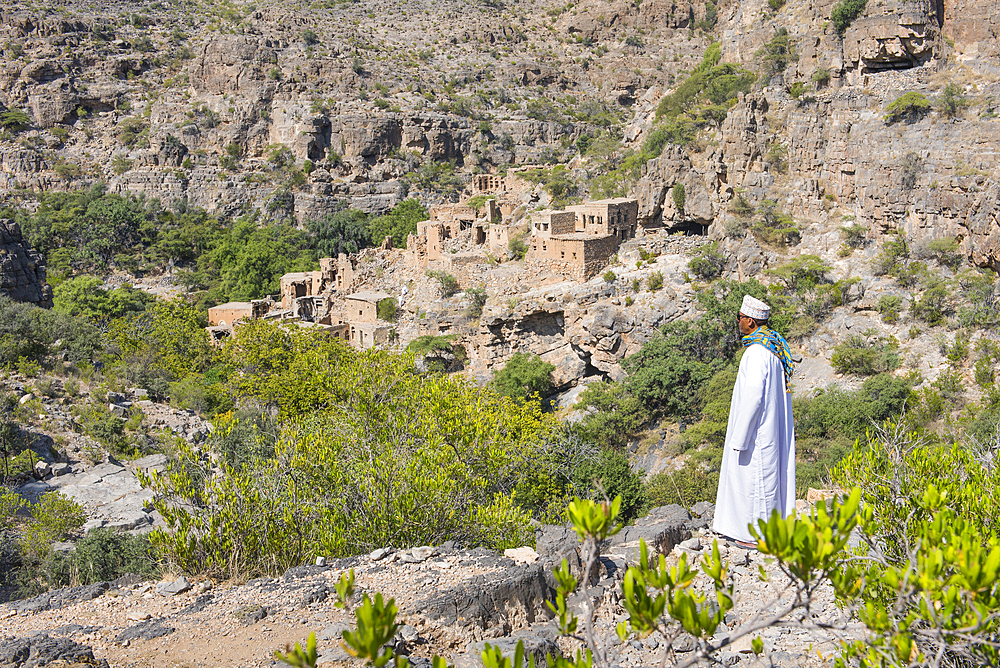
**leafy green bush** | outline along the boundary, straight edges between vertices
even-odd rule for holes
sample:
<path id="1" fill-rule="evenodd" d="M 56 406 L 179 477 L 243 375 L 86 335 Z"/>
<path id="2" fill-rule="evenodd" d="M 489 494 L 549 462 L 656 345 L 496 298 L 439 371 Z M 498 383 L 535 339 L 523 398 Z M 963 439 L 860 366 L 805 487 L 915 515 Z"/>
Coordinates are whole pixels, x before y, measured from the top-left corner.
<path id="1" fill-rule="evenodd" d="M 395 298 L 390 297 L 380 300 L 377 304 L 377 318 L 389 322 L 394 322 L 396 318 L 398 306 L 398 303 Z"/>
<path id="2" fill-rule="evenodd" d="M 100 333 L 91 322 L 51 310 L 43 309 L 31 304 L 15 302 L 0 294 L 0 367 L 12 368 L 21 360 L 43 361 L 50 355 L 58 352 L 65 355 L 66 360 L 76 362 L 93 359 L 101 348 Z"/>
<path id="3" fill-rule="evenodd" d="M 957 270 L 963 264 L 963 257 L 958 253 L 959 248 L 957 240 L 951 237 L 934 239 L 927 243 L 926 252 L 937 260 L 938 263 L 953 270 Z"/>
<path id="4" fill-rule="evenodd" d="M 953 82 L 951 82 L 946 85 L 938 99 L 936 101 L 936 105 L 943 115 L 948 118 L 953 119 L 958 117 L 962 109 L 968 105 L 968 101 L 963 92 L 963 87 Z"/>
<path id="5" fill-rule="evenodd" d="M 842 343 L 835 346 L 831 360 L 831 364 L 838 373 L 853 374 L 867 376 L 894 370 L 900 366 L 901 362 L 898 344 L 895 340 L 877 336 L 873 330 L 869 330 L 860 334 L 852 334 Z"/>
<path id="6" fill-rule="evenodd" d="M 801 233 L 791 216 L 779 210 L 775 201 L 771 200 L 764 200 L 757 209 L 761 217 L 751 225 L 751 231 L 756 239 L 762 243 L 780 246 L 785 246 L 797 244 L 801 237 Z"/>
<path id="7" fill-rule="evenodd" d="M 880 374 L 866 379 L 858 391 L 849 391 L 833 388 L 818 393 L 813 397 L 801 397 L 793 400 L 796 432 L 796 480 L 797 494 L 803 497 L 809 487 L 824 487 L 829 485 L 830 472 L 850 450 L 857 439 L 865 439 L 868 430 L 886 420 L 898 418 L 905 405 L 908 409 L 917 403 L 911 389 L 910 381 L 887 374 Z"/>
<path id="8" fill-rule="evenodd" d="M 439 287 L 442 297 L 450 297 L 458 293 L 460 289 L 457 277 L 442 270 L 427 270 L 426 276 L 438 282 Z"/>
<path id="9" fill-rule="evenodd" d="M 8 108 L 0 113 L 0 127 L 11 132 L 20 132 L 30 127 L 31 122 L 29 116 L 22 110 L 15 108 Z"/>
<path id="10" fill-rule="evenodd" d="M 824 263 L 817 255 L 806 254 L 795 258 L 767 272 L 782 281 L 788 289 L 794 292 L 800 292 L 813 289 L 824 282 L 826 275 L 832 268 Z"/>
<path id="11" fill-rule="evenodd" d="M 340 253 L 353 254 L 371 245 L 372 237 L 367 215 L 355 209 L 346 208 L 335 212 L 327 214 L 322 219 L 306 221 L 306 228 L 314 236 L 316 249 L 318 257 L 337 257 Z"/>
<path id="12" fill-rule="evenodd" d="M 712 105 L 721 105 L 727 108 L 734 104 L 739 92 L 747 93 L 757 77 L 751 72 L 731 63 L 721 63 L 721 45 L 716 42 L 707 48 L 702 61 L 689 77 L 669 95 L 665 96 L 657 106 L 656 121 L 666 118 L 677 118 L 683 115 L 693 118 L 698 116 L 698 106 L 706 97 Z"/>
<path id="13" fill-rule="evenodd" d="M 676 209 L 679 213 L 683 213 L 685 204 L 686 197 L 684 185 L 681 183 L 676 183 L 671 190 L 672 198 Z"/>
<path id="14" fill-rule="evenodd" d="M 695 504 L 701 501 L 715 502 L 720 472 L 707 470 L 696 462 L 688 461 L 681 469 L 674 471 L 666 471 L 652 475 L 646 481 L 645 489 L 647 504 L 651 507 L 676 504 L 689 509 Z"/>
<path id="15" fill-rule="evenodd" d="M 854 224 L 842 226 L 840 231 L 846 245 L 851 248 L 855 249 L 863 247 L 867 241 L 868 227 L 859 223 L 852 223 Z"/>
<path id="16" fill-rule="evenodd" d="M 647 278 L 647 286 L 650 291 L 653 292 L 660 290 L 663 286 L 664 279 L 661 271 L 653 271 Z"/>
<path id="17" fill-rule="evenodd" d="M 537 355 L 530 355 L 526 353 L 515 353 L 507 362 L 502 369 L 494 373 L 491 383 L 492 387 L 501 395 L 514 399 L 524 399 L 536 394 L 544 397 L 552 392 L 552 383 L 551 374 L 555 369 L 554 365 L 544 361 Z"/>
<path id="18" fill-rule="evenodd" d="M 632 471 L 628 457 L 619 450 L 612 448 L 603 448 L 599 458 L 586 461 L 573 472 L 579 486 L 593 490 L 591 498 L 599 501 L 621 497 L 621 520 L 628 523 L 636 518 L 646 506 L 646 498 L 642 475 Z"/>
<path id="19" fill-rule="evenodd" d="M 886 123 L 891 124 L 901 120 L 912 122 L 917 120 L 930 110 L 930 103 L 924 95 L 918 92 L 910 91 L 901 96 L 888 105 L 885 117 Z"/>
<path id="20" fill-rule="evenodd" d="M 527 244 L 524 240 L 524 235 L 518 235 L 511 238 L 508 243 L 508 247 L 514 259 L 520 261 L 524 259 L 529 248 Z"/>
<path id="21" fill-rule="evenodd" d="M 977 327 L 994 326 L 1000 323 L 1000 282 L 992 271 L 970 269 L 961 273 L 957 278 L 958 287 L 964 303 L 959 310 L 958 319 L 964 327 Z"/>
<path id="22" fill-rule="evenodd" d="M 155 298 L 148 293 L 126 286 L 107 290 L 102 288 L 103 281 L 95 276 L 81 275 L 58 284 L 53 291 L 55 308 L 57 312 L 75 316 L 79 315 L 98 322 L 120 317 L 128 313 L 142 312 Z"/>
<path id="23" fill-rule="evenodd" d="M 277 406 L 282 414 L 297 416 L 283 426 L 272 457 L 245 461 L 239 466 L 225 464 L 223 474 L 210 475 L 209 464 L 181 443 L 178 462 L 165 474 L 151 474 L 148 482 L 158 494 L 155 504 L 170 528 L 150 534 L 154 546 L 176 566 L 190 572 L 236 575 L 278 573 L 321 554 L 329 557 L 363 553 L 382 546 L 419 545 L 453 539 L 470 546 L 510 547 L 531 542 L 530 514 L 513 504 L 513 490 L 543 454 L 557 423 L 534 402 L 514 401 L 454 376 L 417 374 L 410 357 L 378 351 L 358 351 L 314 332 L 282 330 L 274 324 L 258 321 L 237 330 L 228 350 L 234 369 L 234 390 Z M 220 438 L 236 426 L 232 420 L 219 420 Z M 193 501 L 207 498 L 218 499 L 211 507 Z"/>
<path id="24" fill-rule="evenodd" d="M 113 530 L 100 528 L 92 531 L 76 543 L 73 550 L 58 568 L 66 573 L 62 583 L 84 585 L 104 581 L 112 581 L 126 574 L 133 574 L 145 577 L 152 577 L 159 571 L 148 536 L 131 534 Z"/>
<path id="25" fill-rule="evenodd" d="M 902 303 L 902 298 L 896 295 L 884 295 L 880 297 L 877 307 L 878 311 L 882 317 L 884 322 L 891 324 L 898 321 L 899 313 Z"/>
<path id="26" fill-rule="evenodd" d="M 787 28 L 779 27 L 769 41 L 754 54 L 755 59 L 763 65 L 762 70 L 763 77 L 769 78 L 784 71 L 788 65 L 798 59 L 795 47 Z"/>
<path id="27" fill-rule="evenodd" d="M 919 300 L 915 299 L 910 308 L 911 314 L 929 325 L 936 325 L 944 322 L 946 315 L 952 311 L 949 304 L 951 297 L 950 291 L 945 283 L 939 281 L 933 283 L 924 291 Z"/>
<path id="28" fill-rule="evenodd" d="M 468 316 L 477 321 L 481 316 L 488 299 L 488 295 L 484 287 L 473 287 L 465 290 L 465 295 L 468 300 L 469 304 L 467 311 Z"/>
<path id="29" fill-rule="evenodd" d="M 372 218 L 369 222 L 371 244 L 379 247 L 387 236 L 391 237 L 394 248 L 405 248 L 408 235 L 416 233 L 417 223 L 429 219 L 428 210 L 420 204 L 418 200 L 412 198 L 403 201 L 392 209 L 389 214 Z"/>
<path id="30" fill-rule="evenodd" d="M 832 8 L 830 19 L 839 34 L 843 34 L 854 20 L 864 12 L 866 6 L 867 0 L 841 0 Z"/>
<path id="31" fill-rule="evenodd" d="M 718 252 L 718 247 L 716 242 L 712 242 L 699 248 L 692 259 L 688 263 L 688 267 L 694 275 L 704 280 L 711 280 L 720 276 L 725 268 L 726 262 L 725 256 Z"/>
<path id="32" fill-rule="evenodd" d="M 622 448 L 628 445 L 631 438 L 639 432 L 650 416 L 650 412 L 642 401 L 628 391 L 624 383 L 611 383 L 602 382 L 590 384 L 581 394 L 574 408 L 586 412 L 578 430 L 583 438 L 600 446 Z"/>
<path id="33" fill-rule="evenodd" d="M 616 280 L 617 276 L 612 270 L 608 269 L 602 276 L 602 279 L 607 283 L 612 283 Z"/>

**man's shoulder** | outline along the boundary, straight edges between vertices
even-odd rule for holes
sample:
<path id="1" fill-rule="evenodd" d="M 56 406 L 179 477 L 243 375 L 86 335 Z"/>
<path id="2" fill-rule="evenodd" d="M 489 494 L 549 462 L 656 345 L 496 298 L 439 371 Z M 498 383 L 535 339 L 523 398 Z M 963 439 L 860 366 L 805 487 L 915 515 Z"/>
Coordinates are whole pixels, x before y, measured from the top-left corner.
<path id="1" fill-rule="evenodd" d="M 770 366 L 775 362 L 781 363 L 775 354 L 762 343 L 755 343 L 748 346 L 741 361 L 741 368 L 745 364 L 750 364 L 766 366 Z"/>

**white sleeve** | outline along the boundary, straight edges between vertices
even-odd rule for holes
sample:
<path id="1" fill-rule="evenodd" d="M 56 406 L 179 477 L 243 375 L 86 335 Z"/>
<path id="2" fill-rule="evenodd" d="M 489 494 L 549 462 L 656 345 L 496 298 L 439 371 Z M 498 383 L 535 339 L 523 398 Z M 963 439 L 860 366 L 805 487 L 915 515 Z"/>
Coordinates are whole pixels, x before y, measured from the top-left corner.
<path id="1" fill-rule="evenodd" d="M 735 417 L 730 426 L 731 432 L 728 439 L 734 450 L 744 451 L 749 447 L 751 438 L 755 432 L 763 405 L 766 366 L 760 352 L 770 356 L 770 352 L 758 345 L 751 345 L 745 353 L 745 365 L 738 375 L 734 391 L 732 408 L 735 412 Z"/>

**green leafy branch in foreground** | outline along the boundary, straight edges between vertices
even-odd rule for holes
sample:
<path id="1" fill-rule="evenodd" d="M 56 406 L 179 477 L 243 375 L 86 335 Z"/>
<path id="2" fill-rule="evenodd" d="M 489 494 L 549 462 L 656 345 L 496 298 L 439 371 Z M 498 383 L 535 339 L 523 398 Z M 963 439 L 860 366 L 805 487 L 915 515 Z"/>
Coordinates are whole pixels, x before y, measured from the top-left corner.
<path id="1" fill-rule="evenodd" d="M 639 563 L 627 570 L 620 595 L 629 618 L 617 627 L 619 638 L 644 637 L 658 630 L 666 639 L 662 665 L 688 666 L 703 660 L 720 661 L 719 652 L 741 638 L 751 636 L 751 649 L 759 655 L 765 648 L 759 632 L 774 625 L 813 631 L 847 631 L 847 627 L 814 622 L 810 613 L 819 588 L 830 586 L 848 613 L 863 623 L 867 635 L 841 641 L 837 666 L 879 667 L 997 665 L 1000 655 L 1000 542 L 992 528 L 994 515 L 988 487 L 995 490 L 1000 467 L 968 450 L 937 451 L 917 446 L 889 425 L 871 436 L 869 446 L 858 445 L 835 475 L 842 481 L 868 482 L 875 475 L 876 484 L 853 486 L 846 499 L 817 506 L 810 516 L 781 518 L 777 512 L 751 529 L 761 553 L 772 557 L 789 581 L 775 599 L 760 606 L 760 612 L 728 635 L 714 635 L 734 603 L 733 585 L 716 543 L 696 568 L 688 564 L 686 554 L 670 569 L 663 554 L 651 564 L 645 543 L 641 543 Z M 566 601 L 591 575 L 600 542 L 619 529 L 620 498 L 610 503 L 576 499 L 567 511 L 583 545 L 584 567 L 578 580 L 565 562 L 556 571 L 557 593 L 550 605 L 562 633 L 582 642 L 575 657 L 546 657 L 550 668 L 608 668 L 608 655 L 591 630 L 595 601 L 587 599 L 582 626 Z M 392 662 L 402 668 L 408 663 L 384 647 L 395 631 L 395 604 L 366 597 L 356 613 L 357 632 L 344 634 L 345 648 L 374 667 Z M 489 644 L 481 654 L 485 668 L 523 668 L 524 650 L 519 645 L 512 660 Z M 696 639 L 696 649 L 679 661 L 671 646 L 685 631 Z M 311 666 L 309 645 L 282 659 L 291 665 Z M 353 573 L 338 586 L 338 597 L 347 602 Z M 712 583 L 706 592 L 698 591 L 694 583 L 702 576 Z M 860 538 L 861 548 L 847 549 L 853 531 Z M 901 512 L 906 519 L 888 526 L 887 520 Z M 445 668 L 444 660 L 435 656 L 434 668 Z M 951 478 L 941 478 L 940 466 L 951 472 Z"/>

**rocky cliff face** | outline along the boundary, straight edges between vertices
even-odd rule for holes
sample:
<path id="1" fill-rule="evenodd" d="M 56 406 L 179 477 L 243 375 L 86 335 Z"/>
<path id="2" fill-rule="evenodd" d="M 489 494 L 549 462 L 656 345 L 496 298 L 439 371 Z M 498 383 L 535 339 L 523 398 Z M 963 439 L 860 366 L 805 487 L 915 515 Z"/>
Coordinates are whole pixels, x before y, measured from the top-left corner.
<path id="1" fill-rule="evenodd" d="M 52 290 L 46 281 L 46 273 L 42 257 L 27 245 L 23 238 L 19 224 L 10 220 L 0 220 L 0 294 L 18 302 L 28 302 L 47 308 L 52 307 Z"/>

